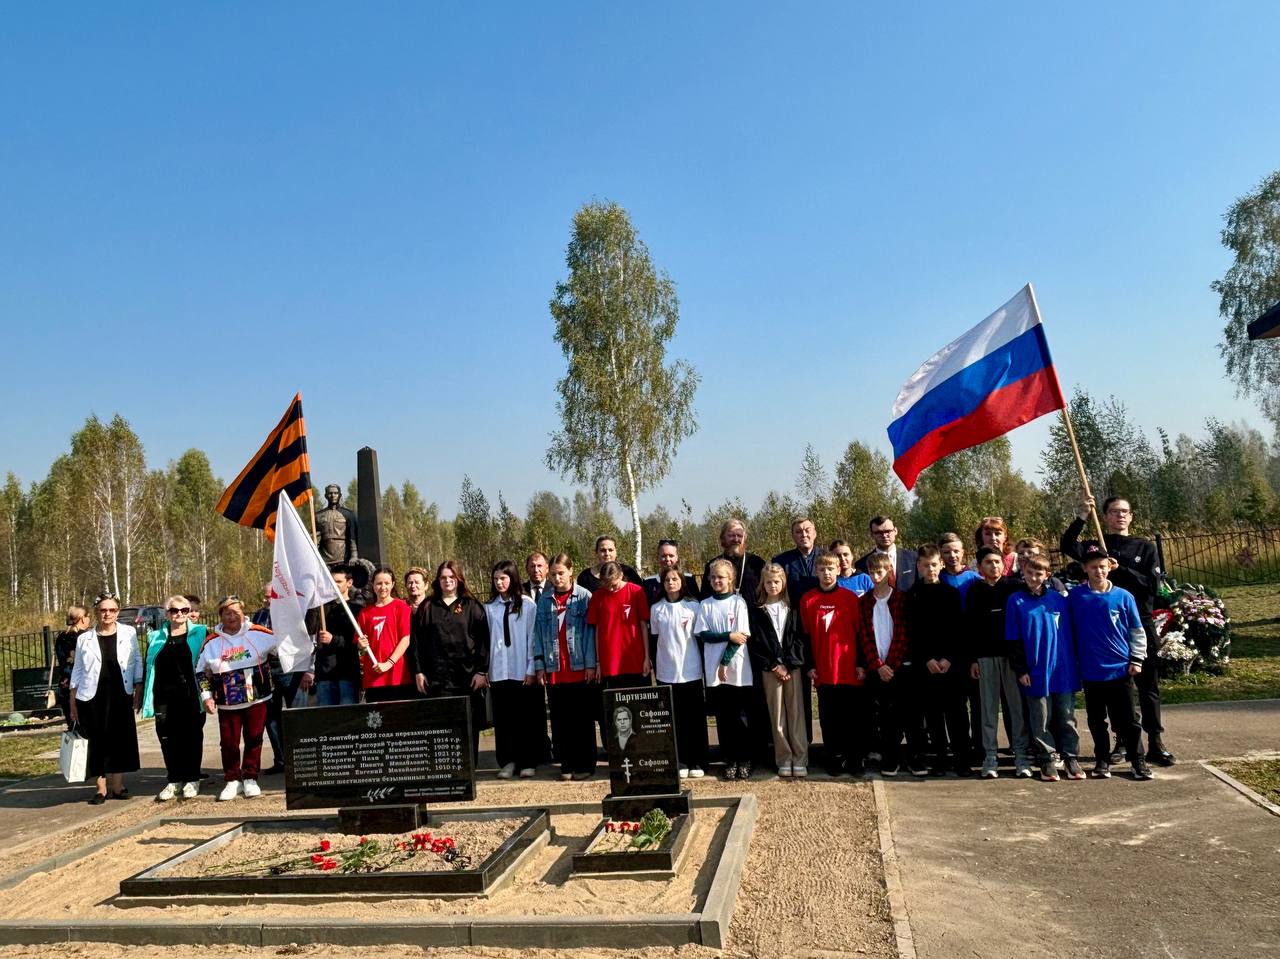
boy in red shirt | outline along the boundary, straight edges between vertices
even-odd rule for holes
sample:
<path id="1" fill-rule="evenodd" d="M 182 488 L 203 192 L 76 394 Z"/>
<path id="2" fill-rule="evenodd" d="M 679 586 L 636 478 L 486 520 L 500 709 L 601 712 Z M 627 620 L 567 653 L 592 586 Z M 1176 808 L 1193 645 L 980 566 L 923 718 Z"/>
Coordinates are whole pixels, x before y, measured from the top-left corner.
<path id="1" fill-rule="evenodd" d="M 602 586 L 592 594 L 587 613 L 587 623 L 596 628 L 596 644 L 600 679 L 607 688 L 651 686 L 650 676 L 652 669 L 648 640 L 649 607 L 643 588 L 626 580 L 619 564 L 610 562 L 603 564 L 600 574 Z"/>
<path id="2" fill-rule="evenodd" d="M 865 724 L 862 691 L 865 670 L 862 665 L 862 617 L 858 595 L 839 586 L 840 560 L 833 552 L 819 553 L 814 565 L 818 586 L 802 595 L 799 606 L 801 627 L 805 637 L 806 669 L 817 690 L 820 722 L 826 755 L 826 770 L 835 778 L 843 772 L 856 776 L 862 776 L 865 747 L 862 732 Z"/>

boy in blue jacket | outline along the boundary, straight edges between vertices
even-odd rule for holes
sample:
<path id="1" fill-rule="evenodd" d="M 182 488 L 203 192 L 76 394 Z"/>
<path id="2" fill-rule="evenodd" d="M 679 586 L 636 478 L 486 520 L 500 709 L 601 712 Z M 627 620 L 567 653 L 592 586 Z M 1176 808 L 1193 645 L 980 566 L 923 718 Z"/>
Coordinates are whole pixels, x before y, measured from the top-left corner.
<path id="1" fill-rule="evenodd" d="M 1087 719 L 1095 750 L 1095 765 L 1090 774 L 1093 778 L 1110 778 L 1108 716 L 1116 734 L 1123 744 L 1135 779 L 1148 781 L 1153 777 L 1141 748 L 1141 726 L 1138 717 L 1138 699 L 1133 677 L 1140 673 L 1146 653 L 1146 637 L 1133 594 L 1107 580 L 1114 563 L 1101 544 L 1091 540 L 1083 545 L 1080 558 L 1088 581 L 1074 588 L 1068 595 L 1068 607 L 1085 697 Z"/>
<path id="2" fill-rule="evenodd" d="M 1047 559 L 1039 554 L 1022 558 L 1021 567 L 1026 589 L 1010 596 L 1006 612 L 1006 639 L 1009 643 L 1009 658 L 1027 703 L 1030 721 L 1029 735 L 1041 769 L 1041 780 L 1048 782 L 1058 781 L 1058 760 L 1060 756 L 1067 778 L 1080 781 L 1086 777 L 1078 760 L 1079 739 L 1074 708 L 1074 694 L 1080 687 L 1067 599 L 1048 585 L 1051 569 Z"/>

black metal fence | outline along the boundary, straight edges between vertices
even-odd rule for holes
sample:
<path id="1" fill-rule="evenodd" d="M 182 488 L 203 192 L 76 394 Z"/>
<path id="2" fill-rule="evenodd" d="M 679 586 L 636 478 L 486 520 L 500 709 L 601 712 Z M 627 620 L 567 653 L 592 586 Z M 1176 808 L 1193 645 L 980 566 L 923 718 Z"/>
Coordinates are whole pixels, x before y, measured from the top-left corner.
<path id="1" fill-rule="evenodd" d="M 1178 580 L 1215 587 L 1280 583 L 1280 528 L 1239 528 L 1192 534 L 1156 534 L 1155 539 L 1162 569 L 1169 576 Z"/>
<path id="2" fill-rule="evenodd" d="M 0 636 L 0 707 L 6 714 L 13 709 L 12 670 L 36 667 L 48 669 L 52 658 L 53 648 L 52 630 L 45 626 L 41 631 Z"/>

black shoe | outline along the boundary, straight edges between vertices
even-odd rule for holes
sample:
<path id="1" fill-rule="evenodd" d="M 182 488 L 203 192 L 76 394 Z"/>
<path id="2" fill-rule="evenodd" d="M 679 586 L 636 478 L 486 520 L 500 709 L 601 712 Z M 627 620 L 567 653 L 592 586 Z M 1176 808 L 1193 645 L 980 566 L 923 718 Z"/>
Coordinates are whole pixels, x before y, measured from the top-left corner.
<path id="1" fill-rule="evenodd" d="M 1117 765 L 1125 761 L 1125 751 L 1123 745 L 1117 740 L 1111 752 L 1108 760 L 1110 765 Z"/>
<path id="2" fill-rule="evenodd" d="M 953 770 L 958 777 L 963 778 L 970 778 L 973 774 L 973 770 L 969 764 L 962 763 L 954 766 Z"/>
<path id="3" fill-rule="evenodd" d="M 1164 767 L 1170 767 L 1176 764 L 1176 759 L 1173 754 L 1164 748 L 1163 744 L 1157 742 L 1150 747 L 1146 755 L 1147 762 Z"/>
<path id="4" fill-rule="evenodd" d="M 1106 761 L 1101 759 L 1097 759 L 1093 768 L 1089 773 L 1089 777 L 1095 779 L 1107 779 L 1111 778 L 1110 764 Z"/>
<path id="5" fill-rule="evenodd" d="M 936 763 L 929 768 L 929 776 L 938 778 L 945 777 L 949 770 L 945 764 L 941 763 Z"/>
<path id="6" fill-rule="evenodd" d="M 267 769 L 261 771 L 262 775 L 279 775 L 285 773 L 285 764 L 277 762 Z"/>
<path id="7" fill-rule="evenodd" d="M 737 763 L 737 778 L 740 780 L 751 780 L 753 768 L 751 762 Z"/>
<path id="8" fill-rule="evenodd" d="M 88 804 L 95 805 L 101 805 L 105 803 L 107 799 L 107 795 L 99 793 L 95 793 L 88 801 Z"/>
<path id="9" fill-rule="evenodd" d="M 1145 758 L 1140 754 L 1135 756 L 1132 762 L 1132 775 L 1135 780 L 1150 780 L 1155 777 Z"/>
<path id="10" fill-rule="evenodd" d="M 907 764 L 908 769 L 912 776 L 923 778 L 928 775 L 929 770 L 927 766 L 922 760 L 916 759 L 910 759 Z"/>
<path id="11" fill-rule="evenodd" d="M 839 778 L 843 770 L 843 766 L 839 764 L 825 767 L 825 771 L 828 776 L 833 779 Z"/>
<path id="12" fill-rule="evenodd" d="M 737 779 L 738 769 L 735 764 L 726 764 L 722 777 L 726 781 L 733 781 Z"/>
<path id="13" fill-rule="evenodd" d="M 899 764 L 895 762 L 892 763 L 886 762 L 881 765 L 880 773 L 883 777 L 887 777 L 891 778 L 896 777 L 899 771 Z"/>
<path id="14" fill-rule="evenodd" d="M 843 771 L 854 778 L 862 778 L 865 773 L 865 768 L 862 762 L 858 761 L 846 762 Z"/>

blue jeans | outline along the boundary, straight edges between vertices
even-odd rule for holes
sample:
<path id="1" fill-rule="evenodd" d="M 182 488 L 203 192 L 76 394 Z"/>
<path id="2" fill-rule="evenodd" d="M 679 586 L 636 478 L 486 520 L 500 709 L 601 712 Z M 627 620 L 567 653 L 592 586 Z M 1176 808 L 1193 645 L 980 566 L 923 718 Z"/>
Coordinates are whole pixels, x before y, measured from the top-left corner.
<path id="1" fill-rule="evenodd" d="M 359 700 L 359 686 L 357 682 L 345 680 L 320 680 L 315 683 L 316 705 L 321 706 L 346 705 L 356 704 Z"/>

